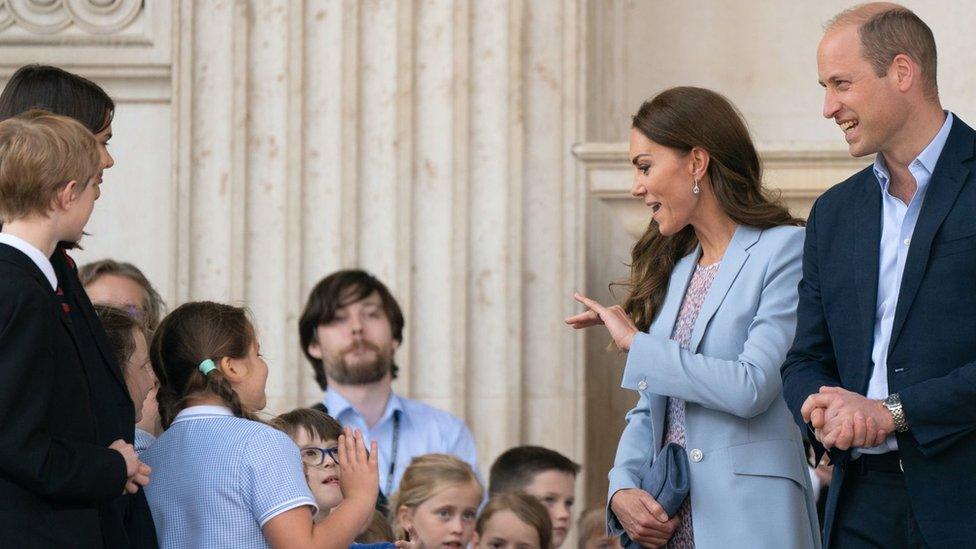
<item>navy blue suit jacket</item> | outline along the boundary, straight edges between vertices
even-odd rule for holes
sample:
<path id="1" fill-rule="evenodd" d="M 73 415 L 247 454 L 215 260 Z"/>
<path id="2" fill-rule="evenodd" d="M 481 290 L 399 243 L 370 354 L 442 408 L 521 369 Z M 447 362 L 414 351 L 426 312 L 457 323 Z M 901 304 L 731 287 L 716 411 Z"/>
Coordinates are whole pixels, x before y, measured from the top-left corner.
<path id="1" fill-rule="evenodd" d="M 976 132 L 956 117 L 947 141 L 933 173 L 907 255 L 888 352 L 888 392 L 899 393 L 911 430 L 897 435 L 907 490 L 922 535 L 930 547 L 964 546 L 976 539 L 976 356 Z M 809 217 L 804 250 L 803 276 L 799 286 L 798 323 L 794 343 L 782 368 L 784 398 L 820 457 L 825 452 L 799 414 L 802 403 L 822 386 L 839 386 L 865 395 L 873 363 L 871 357 L 877 298 L 881 228 L 881 188 L 870 166 L 824 193 L 816 202 Z M 824 540 L 827 545 L 839 491 L 851 453 L 833 450 L 830 455 L 837 465 L 827 503 Z"/>

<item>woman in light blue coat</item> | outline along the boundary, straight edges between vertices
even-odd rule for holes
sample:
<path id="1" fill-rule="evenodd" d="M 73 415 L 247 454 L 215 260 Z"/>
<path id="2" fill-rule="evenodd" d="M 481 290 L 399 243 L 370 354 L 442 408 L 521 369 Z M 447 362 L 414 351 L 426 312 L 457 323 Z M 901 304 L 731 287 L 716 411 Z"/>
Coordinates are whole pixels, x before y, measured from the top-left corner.
<path id="1" fill-rule="evenodd" d="M 566 320 L 575 329 L 604 324 L 619 349 L 629 352 L 621 386 L 639 392 L 638 405 L 629 413 L 610 477 L 608 519 L 611 530 L 645 546 L 683 548 L 814 548 L 820 546 L 816 510 L 800 434 L 782 398 L 780 368 L 794 335 L 803 242 L 802 224 L 763 190 L 760 160 L 741 116 L 726 98 L 703 88 L 670 88 L 643 104 L 633 119 L 629 152 L 635 171 L 632 193 L 652 210 L 648 229 L 633 248 L 628 297 L 622 306 L 606 307 L 581 295 L 575 296 L 589 310 Z M 672 517 L 644 489 L 645 476 L 660 448 L 671 441 L 684 448 L 689 460 L 690 495 Z"/>

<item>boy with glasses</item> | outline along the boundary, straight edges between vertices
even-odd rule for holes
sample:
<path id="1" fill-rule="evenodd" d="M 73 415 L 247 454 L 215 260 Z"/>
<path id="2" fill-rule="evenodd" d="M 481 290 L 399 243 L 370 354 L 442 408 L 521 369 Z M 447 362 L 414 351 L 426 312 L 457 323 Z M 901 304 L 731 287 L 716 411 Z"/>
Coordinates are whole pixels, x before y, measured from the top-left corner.
<path id="1" fill-rule="evenodd" d="M 334 418 L 318 410 L 309 408 L 299 408 L 276 417 L 269 422 L 270 425 L 287 434 L 299 448 L 306 471 L 306 478 L 319 510 L 313 521 L 318 522 L 328 515 L 343 499 L 339 484 L 340 470 L 338 458 L 338 437 L 342 432 L 342 427 Z M 385 517 L 386 499 L 380 491 L 372 521 L 355 541 L 362 543 L 374 543 L 393 540 L 393 533 Z"/>
<path id="2" fill-rule="evenodd" d="M 343 500 L 339 484 L 340 469 L 338 465 L 338 439 L 343 430 L 339 423 L 328 415 L 313 409 L 300 408 L 278 416 L 270 421 L 270 425 L 287 434 L 299 448 L 305 468 L 308 483 L 319 509 L 313 521 L 318 522 L 327 516 L 331 510 Z"/>

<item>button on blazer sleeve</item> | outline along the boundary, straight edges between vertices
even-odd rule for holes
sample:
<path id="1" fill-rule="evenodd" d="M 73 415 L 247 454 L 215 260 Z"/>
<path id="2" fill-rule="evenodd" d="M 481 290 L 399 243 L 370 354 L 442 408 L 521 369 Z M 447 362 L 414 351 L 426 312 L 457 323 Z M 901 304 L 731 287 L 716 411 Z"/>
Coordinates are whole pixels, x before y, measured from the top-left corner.
<path id="1" fill-rule="evenodd" d="M 756 296 L 729 294 L 723 307 L 731 300 L 758 299 L 758 307 L 750 324 L 742 327 L 726 326 L 730 330 L 746 330 L 746 338 L 741 351 L 735 360 L 718 359 L 682 349 L 677 342 L 662 336 L 643 333 L 636 334 L 628 355 L 622 386 L 634 389 L 642 379 L 654 392 L 675 397 L 742 418 L 754 417 L 766 411 L 776 398 L 780 398 L 782 383 L 779 371 L 793 336 L 796 319 L 797 285 L 800 278 L 803 231 L 797 230 L 789 233 L 775 250 L 770 250 L 760 293 Z M 708 329 L 715 331 L 714 319 Z"/>

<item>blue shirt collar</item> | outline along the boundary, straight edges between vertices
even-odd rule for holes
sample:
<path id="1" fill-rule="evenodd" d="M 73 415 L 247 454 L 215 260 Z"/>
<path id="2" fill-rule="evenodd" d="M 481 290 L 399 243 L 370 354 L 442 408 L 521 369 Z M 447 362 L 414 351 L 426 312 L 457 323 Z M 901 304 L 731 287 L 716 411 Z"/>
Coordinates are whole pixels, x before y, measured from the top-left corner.
<path id="1" fill-rule="evenodd" d="M 909 165 L 910 169 L 914 167 L 919 167 L 925 170 L 925 178 L 916 177 L 916 181 L 920 190 L 927 185 L 947 141 L 954 118 L 951 112 L 945 111 L 946 119 L 939 131 L 932 140 Z M 883 154 L 877 153 L 873 167 L 874 172 L 883 191 L 887 191 L 890 178 L 890 174 L 884 161 Z"/>
<path id="2" fill-rule="evenodd" d="M 350 412 L 361 416 L 360 412 L 346 399 L 335 390 L 327 389 L 322 401 L 329 415 L 342 423 L 341 416 Z M 391 391 L 390 397 L 382 415 L 377 425 L 381 424 L 386 421 L 392 416 L 394 412 L 398 412 L 402 415 L 404 410 L 404 406 L 402 400 L 396 393 Z"/>

